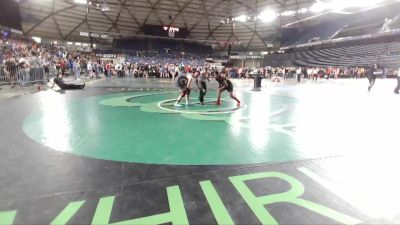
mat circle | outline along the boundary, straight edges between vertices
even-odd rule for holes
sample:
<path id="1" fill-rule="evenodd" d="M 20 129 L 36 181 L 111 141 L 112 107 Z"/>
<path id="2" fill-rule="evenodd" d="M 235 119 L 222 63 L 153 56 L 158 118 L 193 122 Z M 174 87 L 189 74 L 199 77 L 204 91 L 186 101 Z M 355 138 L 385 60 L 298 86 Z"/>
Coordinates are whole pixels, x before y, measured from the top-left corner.
<path id="1" fill-rule="evenodd" d="M 158 102 L 157 106 L 161 109 L 169 112 L 180 113 L 187 113 L 192 114 L 196 113 L 205 114 L 218 114 L 231 113 L 237 110 L 241 109 L 245 109 L 247 105 L 237 106 L 235 101 L 225 99 L 221 99 L 222 104 L 219 106 L 215 104 L 215 98 L 205 98 L 205 105 L 201 105 L 200 103 L 192 103 L 188 106 L 184 105 L 183 103 L 181 107 L 173 106 L 177 99 L 169 99 Z M 190 99 L 194 102 L 195 99 Z"/>

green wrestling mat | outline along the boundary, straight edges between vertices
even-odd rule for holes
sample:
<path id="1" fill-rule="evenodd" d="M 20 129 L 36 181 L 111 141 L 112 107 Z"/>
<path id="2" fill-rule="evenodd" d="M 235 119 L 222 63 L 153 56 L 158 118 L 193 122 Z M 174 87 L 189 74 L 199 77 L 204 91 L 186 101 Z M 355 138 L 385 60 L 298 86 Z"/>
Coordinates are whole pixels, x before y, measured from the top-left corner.
<path id="1" fill-rule="evenodd" d="M 239 108 L 226 92 L 223 97 L 221 106 L 215 105 L 216 91 L 210 91 L 207 95 L 205 106 L 198 104 L 197 93 L 192 94 L 192 105 L 186 107 L 184 99 L 182 107 L 175 107 L 174 103 L 178 93 L 173 91 L 141 91 L 91 97 L 69 102 L 57 102 L 32 114 L 25 120 L 23 128 L 26 134 L 32 139 L 55 150 L 93 158 L 117 161 L 156 164 L 189 165 L 217 165 L 246 164 L 287 161 L 299 159 L 321 157 L 334 154 L 336 150 L 315 152 L 316 145 L 307 150 L 296 142 L 296 108 L 298 100 L 292 97 L 281 95 L 270 95 L 265 93 L 243 92 L 237 94 L 242 103 Z"/>

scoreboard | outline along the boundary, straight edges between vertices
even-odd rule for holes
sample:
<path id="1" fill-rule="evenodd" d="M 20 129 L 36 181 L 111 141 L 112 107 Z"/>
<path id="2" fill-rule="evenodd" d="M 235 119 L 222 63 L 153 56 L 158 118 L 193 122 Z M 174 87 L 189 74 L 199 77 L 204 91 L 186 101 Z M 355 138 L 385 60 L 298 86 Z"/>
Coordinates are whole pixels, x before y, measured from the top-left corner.
<path id="1" fill-rule="evenodd" d="M 149 25 L 144 25 L 143 30 L 144 34 L 146 35 L 163 37 L 176 38 L 185 38 L 188 36 L 189 32 L 186 28 L 181 28 L 169 26 Z"/>

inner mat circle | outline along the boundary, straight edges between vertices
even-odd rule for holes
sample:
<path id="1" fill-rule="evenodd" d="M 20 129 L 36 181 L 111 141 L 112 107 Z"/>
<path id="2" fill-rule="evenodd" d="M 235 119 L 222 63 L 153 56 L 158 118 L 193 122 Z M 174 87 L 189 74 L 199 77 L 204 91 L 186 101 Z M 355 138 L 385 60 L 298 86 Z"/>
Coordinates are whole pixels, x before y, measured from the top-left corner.
<path id="1" fill-rule="evenodd" d="M 216 105 L 216 98 L 205 98 L 204 105 L 200 104 L 198 100 L 191 98 L 190 104 L 186 106 L 186 103 L 181 103 L 180 106 L 175 106 L 176 99 L 169 99 L 161 101 L 157 104 L 160 109 L 165 110 L 169 112 L 180 113 L 189 113 L 194 114 L 198 113 L 205 114 L 215 114 L 232 113 L 233 111 L 246 108 L 246 105 L 242 105 L 241 107 L 237 106 L 235 101 L 233 100 L 221 99 L 221 105 Z"/>
<path id="2" fill-rule="evenodd" d="M 235 93 L 245 106 L 238 109 L 227 93 L 223 94 L 224 100 L 221 106 L 211 105 L 217 96 L 215 91 L 207 92 L 206 106 L 195 105 L 181 110 L 188 110 L 199 109 L 198 113 L 169 112 L 158 107 L 176 109 L 170 105 L 170 99 L 174 99 L 180 94 L 176 92 L 154 91 L 140 91 L 134 92 L 95 96 L 68 101 L 59 96 L 54 96 L 46 100 L 39 110 L 33 113 L 24 120 L 23 129 L 28 137 L 54 150 L 97 159 L 136 163 L 182 165 L 219 165 L 248 164 L 284 161 L 308 158 L 304 151 L 300 154 L 293 138 L 295 130 L 291 124 L 294 118 L 292 110 L 297 101 L 293 97 L 269 95 L 265 93 L 255 93 L 241 92 Z M 227 110 L 231 112 L 218 114 L 208 114 L 206 112 Z M 199 102 L 195 98 L 198 93 L 193 93 L 193 104 Z M 313 151 L 312 157 L 320 156 Z"/>

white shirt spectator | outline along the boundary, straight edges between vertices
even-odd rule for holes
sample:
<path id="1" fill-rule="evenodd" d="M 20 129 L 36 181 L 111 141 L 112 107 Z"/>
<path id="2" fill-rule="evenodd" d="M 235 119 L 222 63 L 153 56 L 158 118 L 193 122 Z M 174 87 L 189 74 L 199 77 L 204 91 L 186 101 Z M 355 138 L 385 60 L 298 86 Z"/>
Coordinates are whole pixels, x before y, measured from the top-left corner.
<path id="1" fill-rule="evenodd" d="M 121 69 L 121 66 L 118 62 L 115 66 L 115 70 L 118 71 L 122 70 Z"/>
<path id="2" fill-rule="evenodd" d="M 19 65 L 23 66 L 21 67 L 25 69 L 25 71 L 29 71 L 29 64 L 27 60 L 25 58 L 21 57 L 19 60 Z"/>
<path id="3" fill-rule="evenodd" d="M 307 74 L 310 75 L 312 75 L 313 71 L 311 68 L 307 70 Z"/>
<path id="4" fill-rule="evenodd" d="M 87 70 L 91 72 L 93 69 L 92 63 L 89 61 L 87 65 Z"/>

